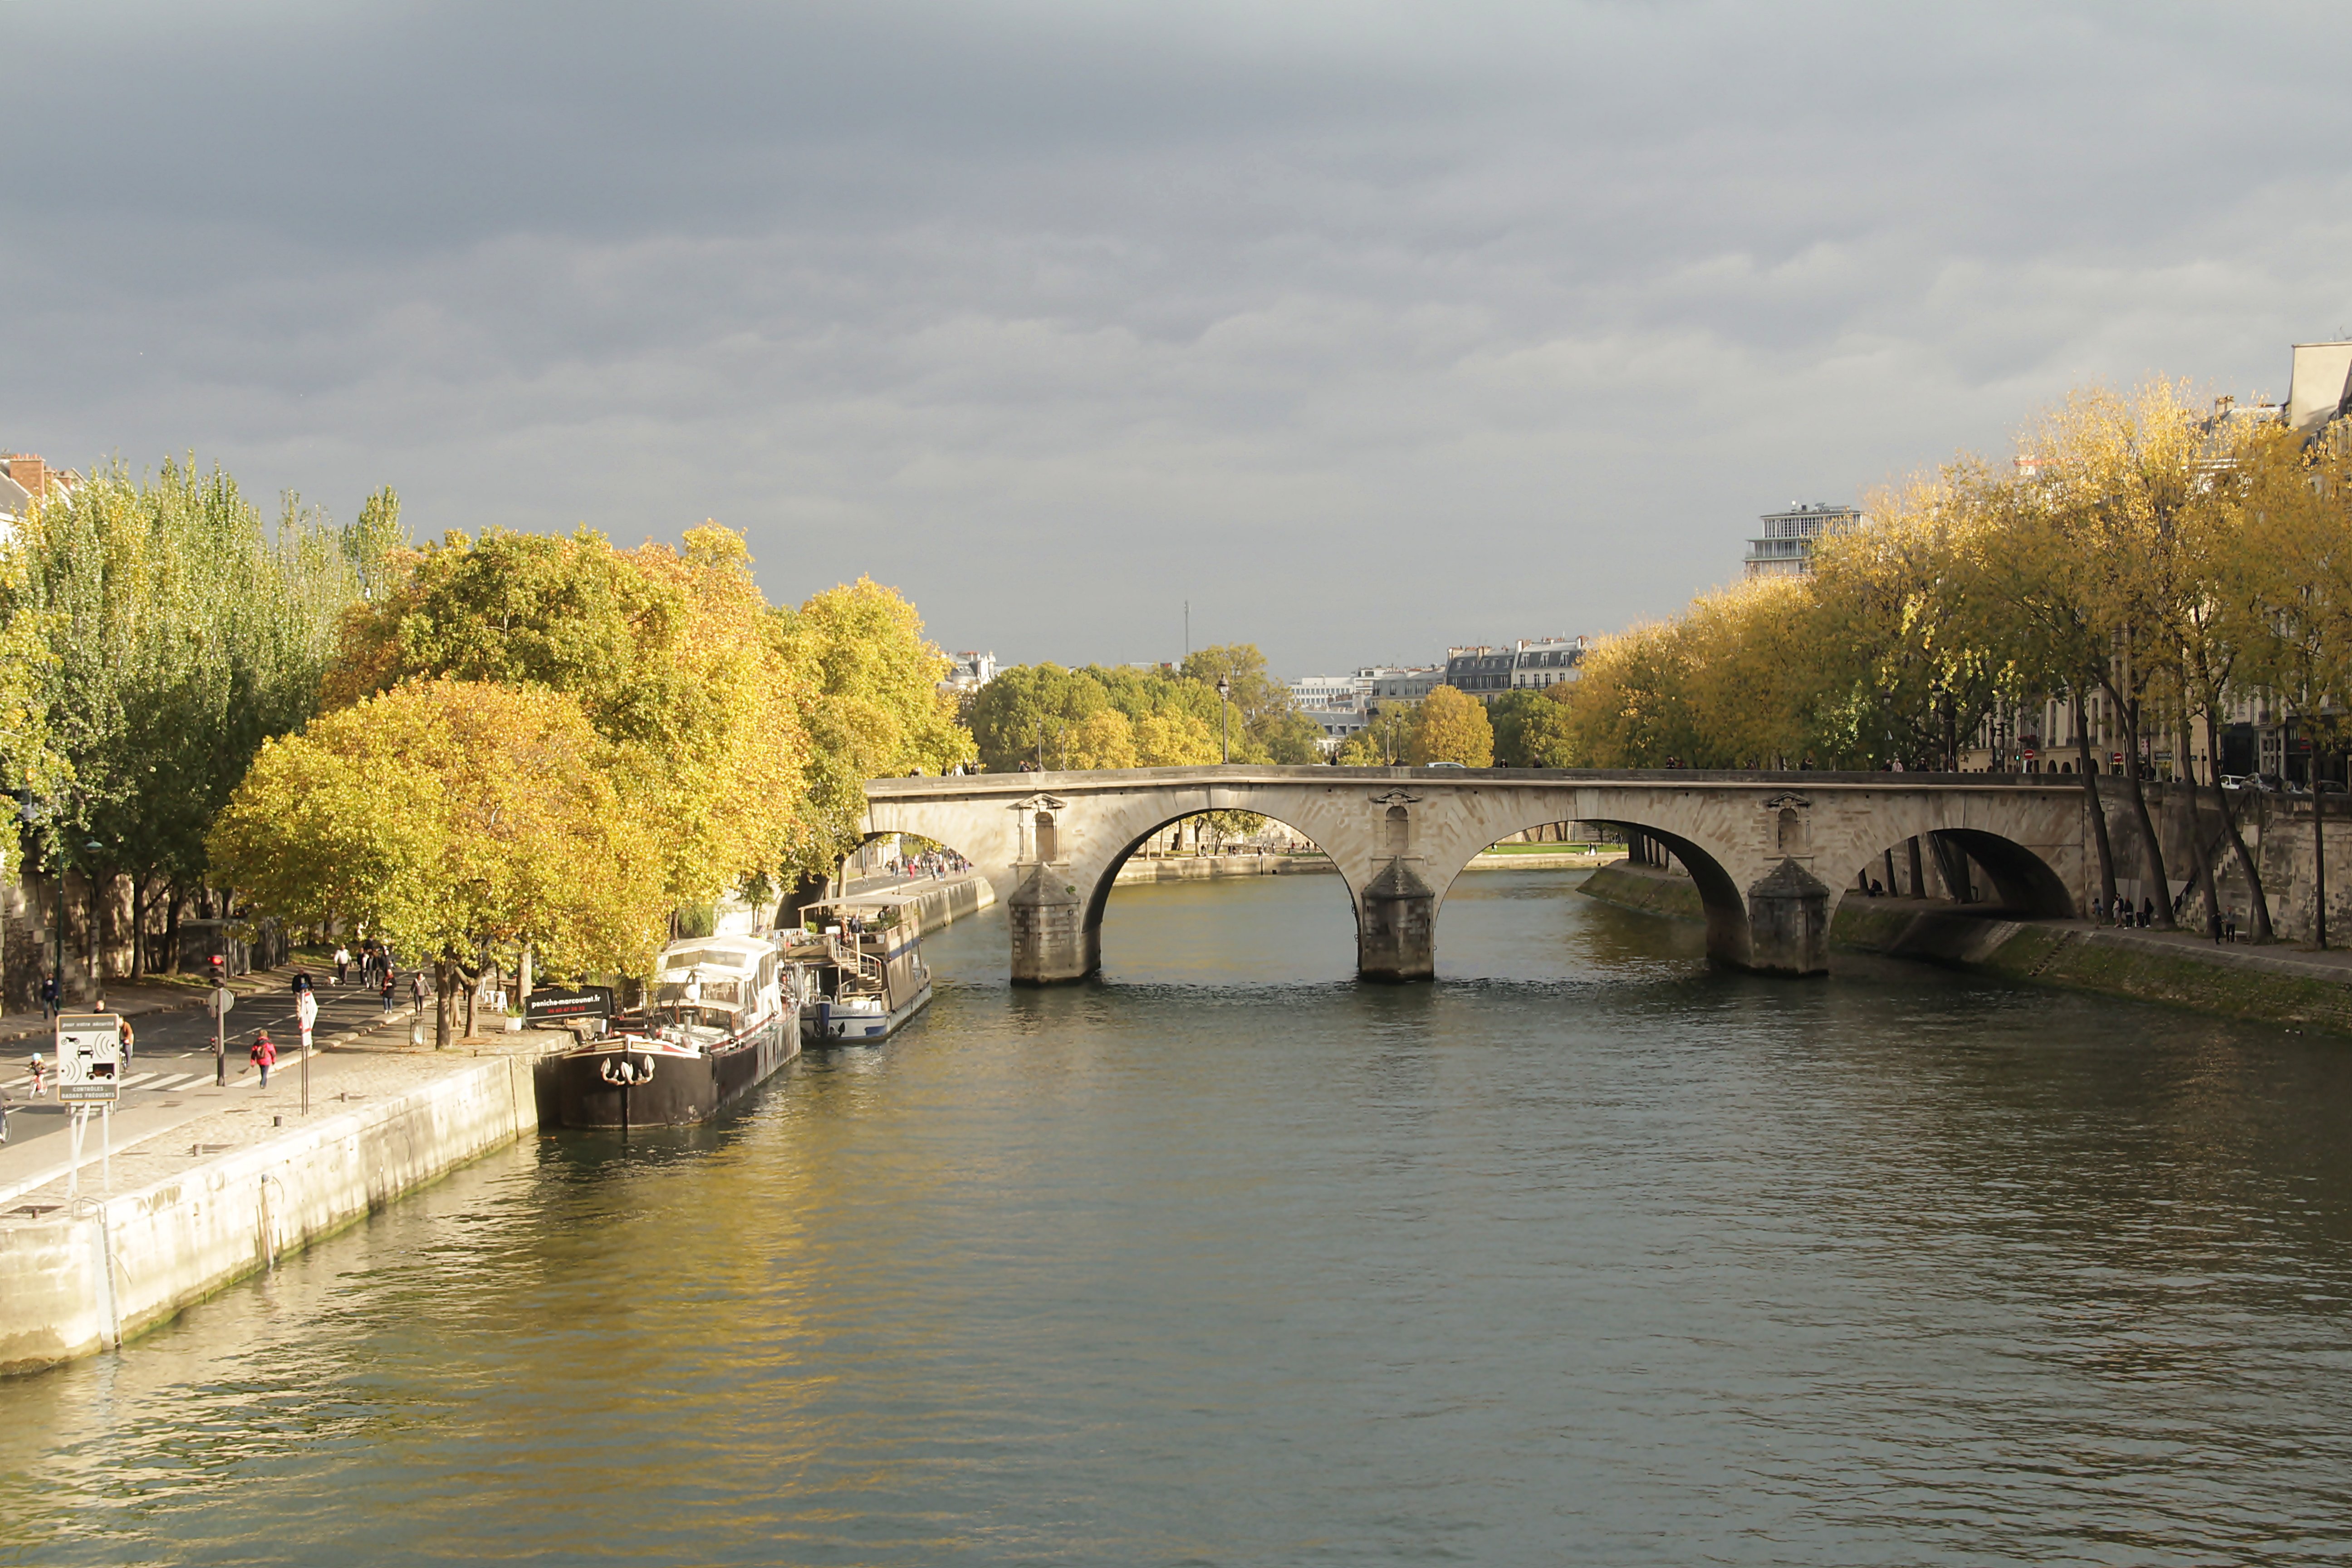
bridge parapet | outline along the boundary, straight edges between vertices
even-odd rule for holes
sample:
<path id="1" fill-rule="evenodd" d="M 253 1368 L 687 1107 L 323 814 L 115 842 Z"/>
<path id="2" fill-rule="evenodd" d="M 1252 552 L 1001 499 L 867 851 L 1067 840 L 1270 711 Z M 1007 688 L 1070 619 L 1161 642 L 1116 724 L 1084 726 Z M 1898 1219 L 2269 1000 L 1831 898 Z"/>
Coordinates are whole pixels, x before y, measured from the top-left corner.
<path id="1" fill-rule="evenodd" d="M 1828 922 L 1839 899 L 1889 847 L 1923 835 L 1943 835 L 1985 868 L 2005 903 L 2036 913 L 2071 912 L 2084 901 L 2086 813 L 2078 782 L 2042 775 L 1230 766 L 876 780 L 866 785 L 871 833 L 915 833 L 957 848 L 995 884 L 1013 926 L 1013 978 L 1035 984 L 1083 978 L 1099 967 L 1101 919 L 1118 868 L 1154 832 L 1183 817 L 1212 810 L 1244 810 L 1280 819 L 1313 840 L 1335 863 L 1358 919 L 1360 973 L 1370 979 L 1413 980 L 1433 976 L 1437 921 L 1451 884 L 1478 852 L 1525 829 L 1567 820 L 1622 825 L 1662 844 L 1694 879 L 1708 914 L 1708 951 L 1719 963 L 1771 973 L 1811 974 L 1826 969 Z"/>

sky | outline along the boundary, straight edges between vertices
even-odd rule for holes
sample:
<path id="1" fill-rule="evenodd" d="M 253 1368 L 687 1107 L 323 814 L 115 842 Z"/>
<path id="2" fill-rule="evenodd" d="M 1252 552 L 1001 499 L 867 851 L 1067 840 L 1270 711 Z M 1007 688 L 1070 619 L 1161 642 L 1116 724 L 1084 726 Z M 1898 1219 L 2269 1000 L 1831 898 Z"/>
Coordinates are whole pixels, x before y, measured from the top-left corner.
<path id="1" fill-rule="evenodd" d="M 2337 4 L 1391 3 L 610 4 L 24 1 L 10 5 L 0 128 L 0 444 L 78 468 L 193 451 L 265 499 L 290 489 L 347 520 L 373 487 L 394 485 L 414 533 L 592 527 L 627 545 L 715 520 L 745 532 L 773 601 L 866 574 L 908 594 L 942 646 L 1069 663 L 1174 659 L 1190 642 L 1255 641 L 1285 675 L 1441 658 L 1447 645 L 1614 630 L 1734 577 L 1754 516 L 1793 501 L 1848 501 L 1967 449 L 2001 455 L 2034 410 L 2076 385 L 2188 376 L 2205 393 L 2283 395 L 2291 345 L 2352 330 L 2352 7 Z"/>

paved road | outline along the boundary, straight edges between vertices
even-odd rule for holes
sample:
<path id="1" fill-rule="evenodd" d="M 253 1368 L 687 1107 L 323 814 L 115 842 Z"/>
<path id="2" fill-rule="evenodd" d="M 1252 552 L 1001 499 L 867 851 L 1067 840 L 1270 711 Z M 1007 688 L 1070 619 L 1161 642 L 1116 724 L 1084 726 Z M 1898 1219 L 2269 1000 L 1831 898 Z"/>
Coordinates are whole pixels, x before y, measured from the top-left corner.
<path id="1" fill-rule="evenodd" d="M 116 1115 L 196 1089 L 211 1089 L 216 1079 L 209 1009 L 199 1007 L 132 1018 L 137 1043 Z M 226 1067 L 231 1090 L 258 1081 L 246 1055 L 256 1034 L 266 1027 L 281 1053 L 280 1071 L 299 1071 L 293 1059 L 299 1040 L 289 971 L 269 989 L 239 995 L 228 1017 L 229 1034 Z M 7 1135 L 11 1146 L 55 1135 L 67 1128 L 67 1110 L 52 1098 L 30 1100 L 26 1060 L 37 1049 L 47 1062 L 54 1053 L 46 1040 L 37 1037 L 12 1042 L 0 1063 L 0 1082 L 8 1096 Z M 319 1039 L 382 1022 L 381 999 L 355 985 L 340 989 L 333 984 L 331 968 L 316 986 L 320 1006 L 314 1037 Z M 410 1015 L 404 981 L 395 1012 L 404 1018 Z M 430 998 L 423 1020 L 431 1027 Z"/>

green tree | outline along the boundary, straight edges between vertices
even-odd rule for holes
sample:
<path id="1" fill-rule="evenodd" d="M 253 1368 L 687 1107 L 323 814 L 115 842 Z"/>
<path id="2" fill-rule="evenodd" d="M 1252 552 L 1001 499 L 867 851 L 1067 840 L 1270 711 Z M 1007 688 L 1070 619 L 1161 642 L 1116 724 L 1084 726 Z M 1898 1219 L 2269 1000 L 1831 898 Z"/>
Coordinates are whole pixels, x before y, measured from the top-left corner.
<path id="1" fill-rule="evenodd" d="M 299 726 L 313 711 L 340 611 L 362 592 L 357 565 L 364 542 L 289 495 L 274 534 L 226 473 L 166 460 L 158 475 L 134 479 L 120 462 L 34 509 L 12 546 L 13 564 L 1 588 L 0 624 L 44 641 L 34 729 L 51 739 L 59 765 L 16 772 L 11 784 L 27 794 L 47 870 L 80 869 L 100 886 L 124 874 L 132 887 L 132 972 L 150 966 L 145 932 L 159 904 L 175 920 L 184 896 L 206 897 L 205 833 L 265 739 Z"/>
<path id="2" fill-rule="evenodd" d="M 1232 752 L 1234 761 L 1284 765 L 1309 765 L 1322 761 L 1320 727 L 1293 708 L 1289 689 L 1268 673 L 1265 656 L 1255 644 L 1215 645 L 1191 653 L 1178 668 L 1182 677 L 1213 695 L 1220 678 L 1229 682 L 1233 728 Z"/>
<path id="3" fill-rule="evenodd" d="M 864 578 L 813 595 L 794 610 L 774 612 L 773 632 L 811 745 L 806 778 L 810 807 L 786 868 L 802 879 L 830 877 L 861 839 L 866 811 L 863 780 L 918 773 L 942 773 L 974 758 L 972 737 L 957 720 L 954 700 L 939 687 L 950 661 L 926 637 L 916 607 L 895 591 Z"/>
<path id="4" fill-rule="evenodd" d="M 1391 766 L 1402 764 L 1409 752 L 1418 716 L 1419 702 L 1391 701 L 1370 716 L 1367 724 L 1344 741 L 1336 756 L 1341 766 Z"/>

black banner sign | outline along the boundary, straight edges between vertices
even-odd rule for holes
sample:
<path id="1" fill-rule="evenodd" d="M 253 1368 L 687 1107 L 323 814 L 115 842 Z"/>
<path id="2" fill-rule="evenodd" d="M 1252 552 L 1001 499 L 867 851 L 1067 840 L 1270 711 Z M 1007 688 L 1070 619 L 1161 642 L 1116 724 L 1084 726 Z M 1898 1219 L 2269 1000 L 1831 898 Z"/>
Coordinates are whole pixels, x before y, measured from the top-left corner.
<path id="1" fill-rule="evenodd" d="M 525 1016 L 527 1022 L 555 1022 L 593 1017 L 609 1017 L 613 1011 L 613 993 L 611 987 L 592 986 L 571 989 L 554 988 L 534 990 L 526 1003 Z"/>

